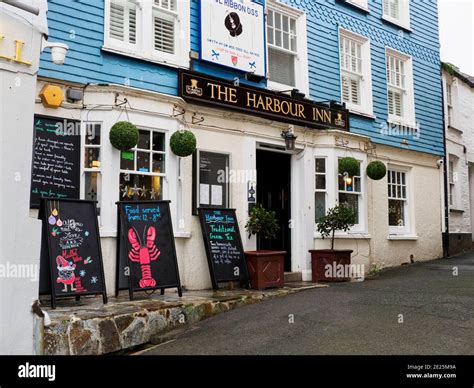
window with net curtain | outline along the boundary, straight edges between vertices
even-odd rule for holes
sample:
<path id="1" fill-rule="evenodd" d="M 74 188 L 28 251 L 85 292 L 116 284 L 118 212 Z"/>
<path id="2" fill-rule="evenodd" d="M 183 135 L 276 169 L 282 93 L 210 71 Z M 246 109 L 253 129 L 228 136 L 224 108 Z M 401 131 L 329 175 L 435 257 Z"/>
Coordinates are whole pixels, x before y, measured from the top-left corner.
<path id="1" fill-rule="evenodd" d="M 296 19 L 283 13 L 269 9 L 267 19 L 267 32 L 268 54 L 269 76 L 271 81 L 277 83 L 294 87 L 296 86 L 296 74 L 297 40 Z"/>

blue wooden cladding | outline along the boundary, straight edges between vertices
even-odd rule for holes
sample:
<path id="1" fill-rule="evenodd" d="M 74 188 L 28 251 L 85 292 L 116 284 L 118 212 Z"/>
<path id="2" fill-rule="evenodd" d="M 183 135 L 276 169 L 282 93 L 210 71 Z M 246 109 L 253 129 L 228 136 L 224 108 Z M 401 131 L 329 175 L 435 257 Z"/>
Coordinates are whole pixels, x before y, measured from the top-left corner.
<path id="1" fill-rule="evenodd" d="M 382 0 L 368 0 L 368 12 L 359 9 L 342 0 L 282 0 L 281 2 L 305 11 L 307 20 L 309 88 L 311 98 L 316 101 L 341 100 L 338 39 L 338 31 L 340 27 L 369 38 L 371 46 L 372 84 L 374 118 L 351 115 L 351 132 L 369 136 L 376 143 L 438 155 L 443 155 L 443 124 L 437 5 L 436 0 L 410 1 L 410 30 L 404 29 L 382 19 Z M 50 40 L 67 43 L 70 48 L 65 64 L 58 67 L 51 62 L 49 54 L 43 53 L 41 60 L 40 76 L 85 84 L 120 84 L 166 94 L 177 95 L 178 74 L 176 68 L 104 51 L 104 2 L 97 0 L 48 0 L 48 17 Z M 401 144 L 402 136 L 395 136 L 381 133 L 388 117 L 385 53 L 386 46 L 412 56 L 413 64 L 416 121 L 419 125 L 419 136 L 407 136 L 408 144 Z M 200 52 L 200 0 L 190 0 L 190 46 L 192 51 Z M 194 60 L 193 70 L 228 79 L 243 75 L 231 70 Z M 259 86 L 266 87 L 266 82 L 262 81 Z"/>

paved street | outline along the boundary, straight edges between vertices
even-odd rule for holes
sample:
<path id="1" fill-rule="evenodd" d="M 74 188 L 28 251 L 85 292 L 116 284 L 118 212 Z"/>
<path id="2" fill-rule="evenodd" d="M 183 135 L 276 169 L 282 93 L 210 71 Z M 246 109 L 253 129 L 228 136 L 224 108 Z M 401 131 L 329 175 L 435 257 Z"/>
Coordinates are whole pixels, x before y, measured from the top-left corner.
<path id="1" fill-rule="evenodd" d="M 350 283 L 334 284 L 327 288 L 311 290 L 236 309 L 201 322 L 174 340 L 149 350 L 146 354 L 161 355 L 184 354 L 210 355 L 237 354 L 255 355 L 264 354 L 458 354 L 474 354 L 474 253 L 453 259 L 418 263 L 386 271 L 377 278 L 360 283 Z M 458 276 L 452 276 L 455 265 L 459 272 Z M 292 315 L 295 323 L 290 323 Z"/>

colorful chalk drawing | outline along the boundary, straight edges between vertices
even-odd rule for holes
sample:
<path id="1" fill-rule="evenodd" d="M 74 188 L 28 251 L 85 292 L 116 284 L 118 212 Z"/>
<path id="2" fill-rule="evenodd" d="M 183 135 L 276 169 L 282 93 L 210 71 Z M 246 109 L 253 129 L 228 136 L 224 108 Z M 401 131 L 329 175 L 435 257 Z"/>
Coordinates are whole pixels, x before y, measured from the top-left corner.
<path id="1" fill-rule="evenodd" d="M 154 288 L 156 285 L 156 280 L 152 277 L 151 264 L 150 266 L 151 261 L 157 260 L 161 253 L 157 248 L 155 244 L 156 234 L 156 230 L 154 226 L 144 227 L 143 235 L 147 237 L 142 239 L 135 228 L 130 228 L 128 232 L 128 239 L 132 247 L 128 255 L 129 258 L 132 262 L 140 264 L 142 277 L 139 282 L 140 288 Z"/>

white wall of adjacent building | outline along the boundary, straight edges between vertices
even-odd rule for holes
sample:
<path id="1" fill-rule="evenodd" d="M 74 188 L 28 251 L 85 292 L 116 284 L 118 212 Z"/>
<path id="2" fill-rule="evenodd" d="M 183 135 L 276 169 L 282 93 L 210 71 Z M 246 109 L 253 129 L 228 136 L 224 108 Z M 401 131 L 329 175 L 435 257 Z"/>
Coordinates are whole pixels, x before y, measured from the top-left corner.
<path id="1" fill-rule="evenodd" d="M 474 90 L 471 84 L 455 74 L 451 76 L 443 70 L 443 82 L 444 90 L 447 151 L 448 164 L 447 166 L 449 179 L 447 183 L 449 199 L 449 226 L 451 234 L 472 234 L 474 226 L 474 131 Z"/>
<path id="2" fill-rule="evenodd" d="M 46 1 L 29 1 L 42 10 L 38 17 L 0 2 L 0 35 L 3 39 L 0 45 L 1 55 L 11 57 L 15 55 L 14 39 L 24 41 L 22 56 L 23 61 L 31 61 L 31 65 L 0 59 L 0 172 L 0 266 L 0 354 L 32 354 L 34 350 L 34 318 L 31 312 L 31 304 L 38 296 L 39 258 L 41 223 L 29 215 L 29 200 L 32 146 L 32 129 L 36 83 L 42 35 L 47 32 L 46 15 Z"/>

